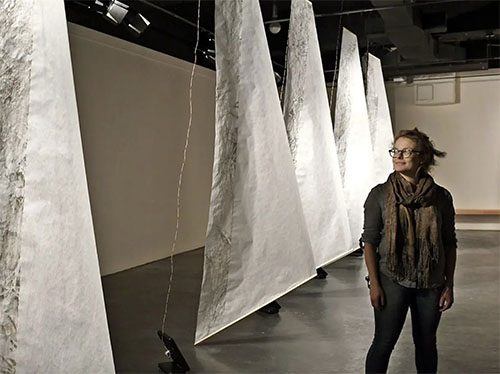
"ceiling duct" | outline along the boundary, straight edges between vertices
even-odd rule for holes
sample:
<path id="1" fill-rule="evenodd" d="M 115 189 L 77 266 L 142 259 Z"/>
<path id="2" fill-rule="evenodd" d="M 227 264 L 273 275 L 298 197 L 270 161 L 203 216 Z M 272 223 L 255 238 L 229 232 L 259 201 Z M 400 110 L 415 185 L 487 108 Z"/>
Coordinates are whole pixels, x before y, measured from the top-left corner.
<path id="1" fill-rule="evenodd" d="M 402 76 L 412 76 L 426 74 L 434 74 L 454 72 L 476 71 L 487 70 L 488 68 L 488 61 L 478 61 L 476 62 L 465 62 L 452 64 L 448 63 L 433 65 L 424 65 L 418 66 L 414 65 L 410 66 L 403 66 L 399 65 L 395 66 L 383 66 L 384 79 L 389 79 Z"/>
<path id="2" fill-rule="evenodd" d="M 405 5 L 409 6 L 396 7 L 391 9 L 383 9 L 377 10 L 384 22 L 385 33 L 388 38 L 397 48 L 397 54 L 400 59 L 411 61 L 433 61 L 463 59 L 465 58 L 465 50 L 457 46 L 441 43 L 433 38 L 430 32 L 422 28 L 422 21 L 418 13 L 407 0 L 398 0 L 395 4 Z M 381 7 L 386 4 L 386 0 L 370 0 L 375 7 Z M 447 25 L 440 25 L 440 30 Z"/>

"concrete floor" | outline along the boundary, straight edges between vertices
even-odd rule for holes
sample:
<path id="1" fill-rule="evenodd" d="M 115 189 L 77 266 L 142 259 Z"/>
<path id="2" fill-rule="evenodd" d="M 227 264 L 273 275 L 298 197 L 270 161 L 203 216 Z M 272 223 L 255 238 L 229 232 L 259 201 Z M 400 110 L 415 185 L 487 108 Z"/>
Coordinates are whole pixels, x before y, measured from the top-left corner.
<path id="1" fill-rule="evenodd" d="M 279 300 L 283 307 L 279 315 L 266 315 L 255 313 L 198 346 L 193 348 L 194 332 L 203 264 L 202 250 L 196 250 L 175 257 L 174 283 L 167 322 L 166 332 L 174 337 L 194 373 L 360 373 L 364 371 L 364 359 L 373 334 L 372 312 L 364 279 L 365 273 L 363 258 L 347 257 L 325 268 L 330 274 L 326 280 L 312 280 Z M 443 316 L 438 334 L 439 368 L 440 373 L 500 373 L 500 232 L 460 231 L 455 293 L 455 306 Z M 157 363 L 164 360 L 162 345 L 155 332 L 160 327 L 169 273 L 169 260 L 163 260 L 102 278 L 116 368 L 119 373 L 143 373 L 158 372 Z M 390 373 L 414 373 L 413 349 L 409 319 L 392 356 L 389 369 Z"/>

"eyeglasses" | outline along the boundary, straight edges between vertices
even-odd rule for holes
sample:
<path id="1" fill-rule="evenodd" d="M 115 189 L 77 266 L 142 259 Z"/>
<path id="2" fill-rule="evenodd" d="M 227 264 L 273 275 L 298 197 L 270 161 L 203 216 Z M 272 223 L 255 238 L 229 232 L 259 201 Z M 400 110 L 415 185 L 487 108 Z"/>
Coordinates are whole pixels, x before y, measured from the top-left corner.
<path id="1" fill-rule="evenodd" d="M 411 149 L 406 148 L 401 150 L 394 148 L 393 148 L 389 150 L 389 153 L 392 158 L 398 157 L 402 154 L 404 158 L 408 158 L 414 155 L 415 154 L 419 154 L 422 152 Z"/>

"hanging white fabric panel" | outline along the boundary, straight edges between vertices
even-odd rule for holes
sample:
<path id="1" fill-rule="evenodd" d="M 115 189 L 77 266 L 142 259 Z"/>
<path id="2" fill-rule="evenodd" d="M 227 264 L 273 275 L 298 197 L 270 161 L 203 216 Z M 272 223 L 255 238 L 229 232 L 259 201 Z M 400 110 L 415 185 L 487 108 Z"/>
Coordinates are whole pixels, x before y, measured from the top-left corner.
<path id="1" fill-rule="evenodd" d="M 390 115 L 381 64 L 379 59 L 371 54 L 368 54 L 367 85 L 367 105 L 374 159 L 374 163 L 375 183 L 382 183 L 386 181 L 388 176 L 393 171 L 392 161 L 388 153 L 388 151 L 392 145 L 393 137 L 393 133 Z"/>
<path id="2" fill-rule="evenodd" d="M 373 156 L 363 79 L 356 36 L 344 27 L 342 38 L 335 108 L 335 114 L 334 133 L 338 151 L 340 171 L 343 179 L 344 194 L 347 206 L 353 246 L 358 248 L 358 242 L 362 232 L 363 220 L 363 205 L 370 190 L 375 185 Z"/>
<path id="3" fill-rule="evenodd" d="M 32 5 L 30 1 L 20 0 L 2 0 L 0 4 L 0 170 L 0 362 L 0 373 L 14 374 L 16 370 L 16 359 L 18 316 L 20 266 L 19 261 L 21 250 L 21 230 L 24 201 L 24 180 L 26 137 L 28 118 L 31 60 L 32 32 L 29 15 Z"/>
<path id="4" fill-rule="evenodd" d="M 315 275 L 315 267 L 289 148 L 258 0 L 215 0 L 215 26 L 217 77 L 216 110 L 216 132 L 212 191 L 205 254 L 204 273 L 200 299 L 195 344 L 200 342 L 295 288 Z"/>
<path id="5" fill-rule="evenodd" d="M 309 234 L 317 267 L 325 265 L 347 254 L 351 248 L 351 237 L 346 207 L 343 195 L 342 185 L 324 76 L 312 5 L 308 0 L 292 0 L 288 44 L 286 88 L 284 98 L 284 114 L 288 137 Z"/>
<path id="6" fill-rule="evenodd" d="M 21 14 L 17 13 L 16 7 L 9 7 L 17 1 L 6 0 L 11 22 L 30 20 L 28 28 L 32 38 L 31 75 L 25 94 L 30 96 L 24 150 L 26 165 L 19 176 L 25 183 L 18 203 L 25 203 L 19 235 L 21 240 L 20 258 L 19 300 L 16 337 L 17 345 L 12 357 L 17 373 L 114 373 L 114 368 L 102 290 L 87 187 L 74 88 L 65 13 L 63 0 L 34 1 L 31 7 L 20 6 Z M 17 142 L 11 136 L 6 142 Z"/>

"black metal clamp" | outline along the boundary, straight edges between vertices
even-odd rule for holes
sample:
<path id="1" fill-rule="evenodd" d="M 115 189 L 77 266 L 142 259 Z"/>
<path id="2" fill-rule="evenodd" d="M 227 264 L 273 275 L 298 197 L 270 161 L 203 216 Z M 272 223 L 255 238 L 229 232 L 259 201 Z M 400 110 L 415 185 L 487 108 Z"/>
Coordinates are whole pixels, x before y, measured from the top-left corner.
<path id="1" fill-rule="evenodd" d="M 183 356 L 180 350 L 176 344 L 173 338 L 159 330 L 158 329 L 157 333 L 159 337 L 162 341 L 166 350 L 165 355 L 173 361 L 159 363 L 158 366 L 161 371 L 168 374 L 175 373 L 185 373 L 190 370 L 190 368 Z"/>

